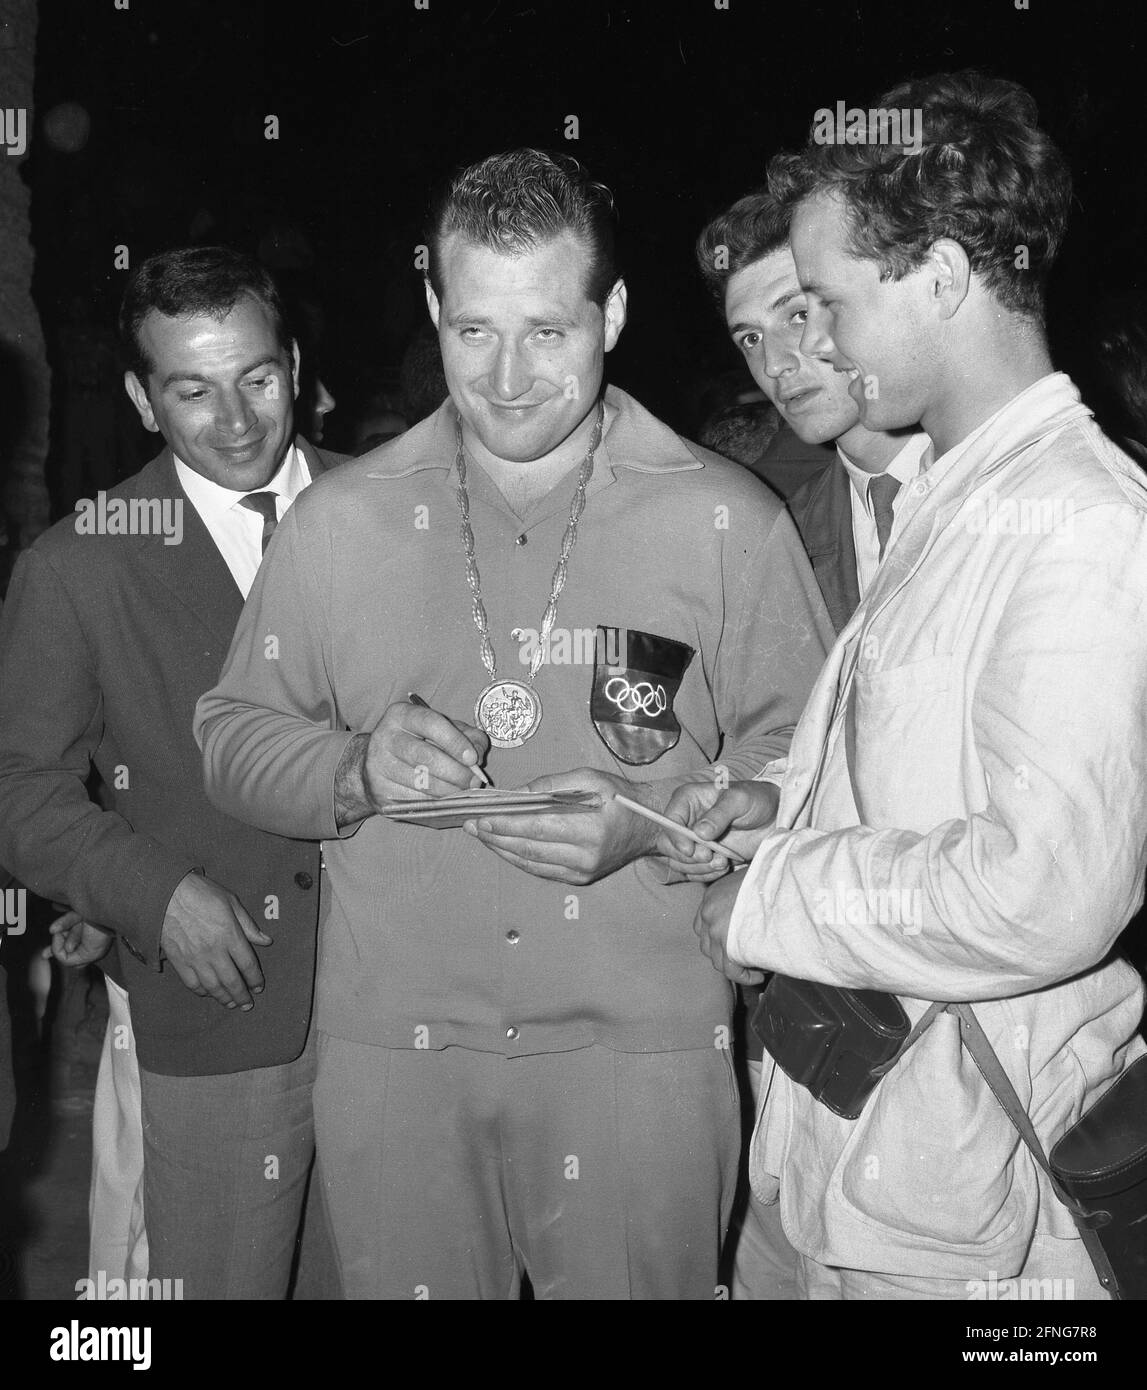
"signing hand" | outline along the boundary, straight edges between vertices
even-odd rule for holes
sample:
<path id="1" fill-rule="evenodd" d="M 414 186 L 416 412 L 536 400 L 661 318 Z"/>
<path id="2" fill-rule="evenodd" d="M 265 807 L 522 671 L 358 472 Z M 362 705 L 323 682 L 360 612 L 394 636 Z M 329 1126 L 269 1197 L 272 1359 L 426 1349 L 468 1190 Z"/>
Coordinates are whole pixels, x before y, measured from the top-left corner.
<path id="1" fill-rule="evenodd" d="M 729 959 L 726 948 L 732 910 L 744 876 L 738 873 L 729 875 L 708 887 L 694 922 L 694 930 L 699 938 L 701 951 L 709 958 L 715 969 L 737 984 L 754 984 L 762 982 L 766 976 L 763 971 L 743 966 Z"/>
<path id="2" fill-rule="evenodd" d="M 528 783 L 528 791 L 583 790 L 595 792 L 604 799 L 600 810 L 515 816 L 492 816 L 466 822 L 464 827 L 506 861 L 535 876 L 578 885 L 590 884 L 653 850 L 656 827 L 612 799 L 615 791 L 644 802 L 652 796 L 649 784 L 634 784 L 616 776 L 584 768 L 565 773 L 542 777 Z"/>
<path id="3" fill-rule="evenodd" d="M 68 910 L 49 925 L 50 943 L 41 953 L 44 959 L 54 958 L 63 966 L 80 967 L 95 963 L 106 955 L 114 942 L 114 933 L 86 921 L 76 912 Z"/>
<path id="4" fill-rule="evenodd" d="M 335 791 L 338 824 L 346 825 L 375 813 L 385 801 L 450 795 L 482 785 L 474 767 L 489 750 L 489 738 L 483 731 L 461 721 L 454 721 L 437 711 L 404 700 L 390 705 L 371 734 L 358 734 L 349 744 L 336 772 Z"/>
<path id="5" fill-rule="evenodd" d="M 773 783 L 738 780 L 722 791 L 711 781 L 685 783 L 675 791 L 666 808 L 665 815 L 688 826 L 704 838 L 718 841 L 750 860 L 761 842 L 764 831 L 773 825 L 780 793 Z M 692 841 L 661 829 L 656 840 L 655 851 L 664 857 L 673 873 L 694 881 L 711 882 L 724 875 L 729 861 Z"/>
<path id="6" fill-rule="evenodd" d="M 180 881 L 169 902 L 160 935 L 160 946 L 183 983 L 197 995 L 214 997 L 223 1007 L 253 1009 L 252 992 L 262 992 L 265 979 L 250 943 L 268 947 L 273 941 L 257 927 L 235 895 L 202 875 L 190 873 Z"/>

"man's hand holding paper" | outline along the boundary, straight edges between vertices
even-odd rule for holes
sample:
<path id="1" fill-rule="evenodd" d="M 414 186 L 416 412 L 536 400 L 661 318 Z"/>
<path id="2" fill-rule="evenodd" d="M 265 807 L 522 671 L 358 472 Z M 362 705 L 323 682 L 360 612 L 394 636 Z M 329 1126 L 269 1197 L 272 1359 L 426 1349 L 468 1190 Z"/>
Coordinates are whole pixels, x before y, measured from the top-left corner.
<path id="1" fill-rule="evenodd" d="M 467 824 L 466 829 L 508 862 L 535 876 L 578 885 L 590 884 L 653 850 L 657 828 L 612 799 L 616 791 L 658 805 L 658 787 L 664 797 L 664 784 L 648 783 L 634 784 L 611 774 L 585 768 L 538 778 L 528 784 L 528 790 L 550 792 L 579 790 L 601 795 L 604 804 L 593 813 L 547 813 L 543 815 L 482 818 Z"/>

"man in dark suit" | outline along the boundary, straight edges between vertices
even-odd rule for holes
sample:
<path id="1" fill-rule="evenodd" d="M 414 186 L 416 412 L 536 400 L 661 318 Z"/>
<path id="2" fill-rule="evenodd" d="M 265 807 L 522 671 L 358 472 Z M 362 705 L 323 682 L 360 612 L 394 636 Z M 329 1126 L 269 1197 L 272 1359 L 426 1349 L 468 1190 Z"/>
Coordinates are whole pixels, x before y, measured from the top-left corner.
<path id="1" fill-rule="evenodd" d="M 699 267 L 755 380 L 784 419 L 781 435 L 805 449 L 808 479 L 792 489 L 792 470 L 780 469 L 778 453 L 770 480 L 784 493 L 837 633 L 846 625 L 899 529 L 901 507 L 911 483 L 932 459 L 927 435 L 912 431 L 871 431 L 860 423 L 860 409 L 849 393 L 849 375 L 835 370 L 831 362 L 800 350 L 807 310 L 789 243 L 789 212 L 765 190 L 743 197 L 705 227 L 695 248 Z M 733 1298 L 793 1299 L 795 1260 L 787 1265 L 775 1258 L 788 1247 L 774 1211 L 751 1199 L 737 1242 L 732 1285 Z M 761 1075 L 762 1045 L 750 1026 L 740 1031 L 755 1100 Z M 742 986 L 743 1020 L 751 1020 L 761 994 L 761 986 Z M 815 455 L 831 449 L 828 464 L 818 463 Z"/>
<path id="2" fill-rule="evenodd" d="M 0 625 L 0 860 L 36 893 L 69 904 L 90 928 L 115 934 L 108 993 L 131 1014 L 115 1013 L 104 1060 L 138 1051 L 143 1131 L 143 1195 L 152 1279 L 182 1279 L 183 1297 L 274 1298 L 285 1297 L 313 1149 L 310 1024 L 320 872 L 320 847 L 258 831 L 217 811 L 205 797 L 191 723 L 197 697 L 215 682 L 269 535 L 298 492 L 331 463 L 292 432 L 299 359 L 274 283 L 257 261 L 226 249 L 203 247 L 155 256 L 134 273 L 125 295 L 120 324 L 128 359 L 125 385 L 147 428 L 162 435 L 168 447 L 137 474 L 51 528 L 17 562 Z M 85 785 L 94 768 L 101 786 L 98 805 Z"/>
<path id="3" fill-rule="evenodd" d="M 753 378 L 778 409 L 786 426 L 807 447 L 836 446 L 828 467 L 809 461 L 813 475 L 786 496 L 837 632 L 846 624 L 895 535 L 908 485 L 925 466 L 930 441 L 916 431 L 871 431 L 860 423 L 860 409 L 848 392 L 849 375 L 835 370 L 830 361 L 800 351 L 806 306 L 789 245 L 789 214 L 766 190 L 745 196 L 706 226 L 697 243 L 698 265 L 725 318 L 732 339 L 743 354 Z"/>

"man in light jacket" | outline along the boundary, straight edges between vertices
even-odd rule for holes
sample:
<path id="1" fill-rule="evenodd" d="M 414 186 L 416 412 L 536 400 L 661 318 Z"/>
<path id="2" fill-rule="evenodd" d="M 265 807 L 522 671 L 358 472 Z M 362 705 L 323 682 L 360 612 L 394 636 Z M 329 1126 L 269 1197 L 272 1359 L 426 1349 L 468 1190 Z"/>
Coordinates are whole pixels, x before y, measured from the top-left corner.
<path id="1" fill-rule="evenodd" d="M 848 374 L 865 423 L 884 430 L 922 421 L 937 459 L 910 487 L 914 507 L 822 672 L 786 759 L 723 794 L 681 794 L 669 812 L 756 854 L 748 870 L 712 884 L 697 923 L 703 951 L 739 979 L 748 967 L 833 986 L 895 994 L 914 1023 L 934 1000 L 970 1003 L 1046 1150 L 1139 1055 L 1143 986 L 1132 966 L 1109 953 L 1142 899 L 1147 837 L 1147 643 L 1147 491 L 1140 470 L 1099 432 L 1069 378 L 1052 370 L 1043 324 L 1043 285 L 1065 229 L 1071 178 L 1025 91 L 1011 83 L 958 73 L 898 87 L 875 105 L 923 117 L 922 143 L 817 145 L 772 169 L 772 189 L 795 204 L 791 241 L 810 312 L 802 346 Z M 957 1017 L 944 1012 L 879 1083 L 856 1120 L 839 1118 L 778 1068 L 765 1081 L 750 1161 L 755 1191 L 779 1205 L 803 1297 L 827 1299 L 957 1299 L 1018 1296 L 1103 1297 L 1075 1225 L 962 1045 Z"/>

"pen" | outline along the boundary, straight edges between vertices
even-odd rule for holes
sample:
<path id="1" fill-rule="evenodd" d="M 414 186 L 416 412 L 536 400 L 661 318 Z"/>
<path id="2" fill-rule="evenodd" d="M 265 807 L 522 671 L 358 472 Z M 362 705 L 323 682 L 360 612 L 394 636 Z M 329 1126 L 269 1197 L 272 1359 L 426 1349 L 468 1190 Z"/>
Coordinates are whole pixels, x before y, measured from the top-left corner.
<path id="1" fill-rule="evenodd" d="M 614 793 L 614 799 L 633 811 L 676 833 L 725 857 L 733 863 L 743 865 L 749 862 L 741 855 L 717 842 L 703 838 L 686 826 L 660 814 L 641 804 L 619 793 Z"/>
<path id="2" fill-rule="evenodd" d="M 431 708 L 421 696 L 414 692 L 408 692 L 408 698 L 409 702 L 419 707 L 426 709 Z M 482 768 L 475 763 L 472 770 L 479 778 L 484 786 L 488 787 L 492 785 L 488 777 Z"/>

